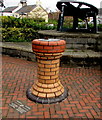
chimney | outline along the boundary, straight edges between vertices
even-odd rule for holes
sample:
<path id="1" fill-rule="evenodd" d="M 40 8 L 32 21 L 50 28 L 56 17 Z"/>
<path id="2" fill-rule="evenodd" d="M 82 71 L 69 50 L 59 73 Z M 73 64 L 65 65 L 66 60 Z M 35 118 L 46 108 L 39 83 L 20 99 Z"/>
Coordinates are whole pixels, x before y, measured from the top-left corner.
<path id="1" fill-rule="evenodd" d="M 22 7 L 27 5 L 27 0 L 20 0 L 20 2 L 22 6 Z"/>

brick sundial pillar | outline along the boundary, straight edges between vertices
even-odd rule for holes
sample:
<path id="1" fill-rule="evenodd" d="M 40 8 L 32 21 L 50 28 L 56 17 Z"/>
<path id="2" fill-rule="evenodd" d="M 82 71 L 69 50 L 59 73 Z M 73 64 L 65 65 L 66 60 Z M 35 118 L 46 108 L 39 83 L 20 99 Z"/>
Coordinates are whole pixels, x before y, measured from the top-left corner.
<path id="1" fill-rule="evenodd" d="M 37 58 L 38 68 L 38 79 L 32 86 L 32 87 L 27 90 L 27 97 L 31 100 L 35 102 L 46 104 L 48 104 L 62 101 L 63 100 L 68 96 L 68 93 L 66 88 L 64 88 L 59 79 L 59 68 L 60 58 L 62 55 L 65 49 L 66 42 L 64 40 L 54 39 L 47 39 L 49 40 L 43 39 L 37 39 L 32 41 L 32 49 L 35 54 Z"/>

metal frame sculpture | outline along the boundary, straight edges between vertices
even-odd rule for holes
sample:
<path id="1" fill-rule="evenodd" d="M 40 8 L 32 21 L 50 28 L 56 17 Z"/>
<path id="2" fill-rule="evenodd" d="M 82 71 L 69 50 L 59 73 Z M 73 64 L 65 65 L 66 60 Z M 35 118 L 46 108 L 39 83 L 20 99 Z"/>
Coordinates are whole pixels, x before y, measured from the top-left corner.
<path id="1" fill-rule="evenodd" d="M 2 0 L 0 0 L 0 12 L 2 17 L 3 15 L 2 7 L 3 8 L 4 7 L 5 9 L 4 1 Z"/>
<path id="2" fill-rule="evenodd" d="M 56 7 L 57 5 L 57 7 L 61 12 L 59 15 L 59 17 L 57 31 L 63 31 L 63 28 L 64 16 L 73 16 L 73 27 L 72 31 L 77 31 L 78 23 L 78 18 L 83 19 L 81 20 L 86 20 L 87 30 L 88 32 L 92 32 L 96 33 L 97 31 L 97 26 L 96 17 L 98 14 L 98 9 L 94 6 L 90 4 L 83 2 L 72 0 L 60 0 L 62 1 L 58 1 Z M 88 28 L 88 26 L 87 17 L 93 17 L 93 22 L 94 26 L 92 30 Z M 73 5 L 73 3 L 77 3 L 79 5 L 75 6 Z M 87 6 L 84 8 L 82 8 L 82 5 Z"/>

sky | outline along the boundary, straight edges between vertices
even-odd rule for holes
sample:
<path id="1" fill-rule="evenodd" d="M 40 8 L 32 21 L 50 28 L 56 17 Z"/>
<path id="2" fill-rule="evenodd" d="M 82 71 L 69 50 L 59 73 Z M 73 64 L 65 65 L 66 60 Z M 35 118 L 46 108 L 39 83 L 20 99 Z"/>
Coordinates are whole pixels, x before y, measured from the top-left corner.
<path id="1" fill-rule="evenodd" d="M 55 11 L 57 9 L 56 6 L 57 1 L 60 1 L 58 0 L 40 0 L 42 4 L 42 5 L 45 9 L 48 8 L 50 10 Z M 21 0 L 4 0 L 4 5 L 7 7 L 13 6 L 17 6 L 20 1 Z M 100 8 L 100 3 L 102 0 L 77 0 L 79 1 L 86 2 L 93 5 L 98 8 Z M 36 0 L 27 0 L 27 4 L 30 5 L 32 5 L 36 3 Z"/>

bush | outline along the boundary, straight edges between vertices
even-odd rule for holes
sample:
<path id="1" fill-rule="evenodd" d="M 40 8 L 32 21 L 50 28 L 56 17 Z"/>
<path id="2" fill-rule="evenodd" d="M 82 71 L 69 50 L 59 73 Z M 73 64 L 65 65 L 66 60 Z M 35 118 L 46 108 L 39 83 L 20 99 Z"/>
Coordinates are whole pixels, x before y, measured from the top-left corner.
<path id="1" fill-rule="evenodd" d="M 38 19 L 24 18 L 23 19 L 17 18 L 10 16 L 2 16 L 1 18 L 0 16 L 2 23 L 2 27 L 5 28 L 13 27 L 20 28 L 33 28 L 35 30 L 44 30 L 55 29 L 56 28 L 56 24 L 53 25 L 55 26 L 50 27 L 46 25 L 50 23 L 43 22 L 45 21 L 42 19 Z"/>
<path id="2" fill-rule="evenodd" d="M 39 38 L 39 34 L 36 32 L 38 31 L 36 31 L 31 28 L 3 28 L 2 31 L 2 38 L 3 42 L 29 42 L 33 40 L 34 39 Z"/>
<path id="3" fill-rule="evenodd" d="M 98 24 L 98 30 L 101 31 L 102 31 L 102 24 Z"/>
<path id="4" fill-rule="evenodd" d="M 47 30 L 54 29 L 56 28 L 56 24 L 54 20 L 54 26 L 51 26 L 49 25 L 51 21 L 48 23 L 44 22 L 44 20 L 43 19 L 39 19 L 23 18 L 24 19 L 17 18 L 10 16 L 3 16 L 1 17 L 0 17 L 2 24 L 1 23 L 2 31 L 2 40 L 5 42 L 27 42 L 31 41 L 36 38 L 39 38 L 39 34 L 38 34 L 37 30 Z"/>

